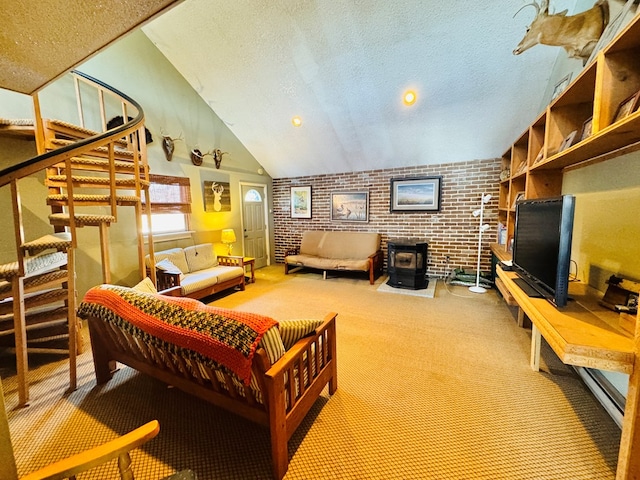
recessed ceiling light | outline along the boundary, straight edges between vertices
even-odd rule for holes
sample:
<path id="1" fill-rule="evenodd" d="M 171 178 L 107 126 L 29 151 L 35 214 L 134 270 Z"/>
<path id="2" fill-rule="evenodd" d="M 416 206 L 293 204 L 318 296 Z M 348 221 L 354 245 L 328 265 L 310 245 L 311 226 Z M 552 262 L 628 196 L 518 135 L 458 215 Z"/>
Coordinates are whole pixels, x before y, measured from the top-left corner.
<path id="1" fill-rule="evenodd" d="M 404 93 L 403 98 L 403 103 L 408 106 L 412 105 L 416 102 L 417 98 L 417 97 L 416 93 L 412 90 L 408 90 Z"/>
<path id="2" fill-rule="evenodd" d="M 299 127 L 302 125 L 302 121 L 300 117 L 298 116 L 294 116 L 292 119 L 292 123 L 294 127 Z"/>

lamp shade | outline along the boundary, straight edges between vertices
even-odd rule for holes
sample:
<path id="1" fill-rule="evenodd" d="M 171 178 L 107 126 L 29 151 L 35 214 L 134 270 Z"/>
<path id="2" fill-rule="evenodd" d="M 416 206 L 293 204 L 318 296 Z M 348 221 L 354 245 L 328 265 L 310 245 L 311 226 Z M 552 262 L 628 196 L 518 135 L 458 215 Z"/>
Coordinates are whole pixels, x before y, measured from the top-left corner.
<path id="1" fill-rule="evenodd" d="M 236 238 L 235 233 L 233 229 L 223 229 L 221 235 L 221 239 L 222 243 L 226 243 L 227 244 L 236 242 Z"/>

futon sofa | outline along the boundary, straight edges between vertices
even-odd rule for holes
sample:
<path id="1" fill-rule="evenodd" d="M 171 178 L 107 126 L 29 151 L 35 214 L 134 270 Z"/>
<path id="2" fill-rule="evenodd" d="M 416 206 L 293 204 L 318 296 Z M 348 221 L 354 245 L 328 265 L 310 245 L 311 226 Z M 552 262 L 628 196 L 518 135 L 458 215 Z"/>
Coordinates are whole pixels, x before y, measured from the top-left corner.
<path id="1" fill-rule="evenodd" d="M 224 256 L 217 256 L 211 243 L 205 243 L 184 248 L 175 248 L 154 253 L 157 284 L 157 290 L 169 295 L 182 296 L 199 299 L 227 289 L 238 287 L 243 291 L 245 287 L 245 274 L 242 257 Z M 152 267 L 149 254 L 145 258 L 148 276 Z"/>
<path id="2" fill-rule="evenodd" d="M 78 308 L 78 316 L 88 321 L 97 384 L 105 384 L 116 374 L 115 363 L 119 362 L 270 429 L 273 476 L 280 480 L 288 469 L 288 441 L 327 385 L 330 396 L 337 390 L 335 321 L 337 314 L 329 313 L 322 319 L 283 320 L 279 322 L 262 315 L 208 306 L 194 299 L 167 296 L 115 285 L 102 285 L 88 290 Z"/>
<path id="3" fill-rule="evenodd" d="M 357 271 L 368 272 L 370 284 L 374 284 L 375 279 L 383 272 L 383 254 L 380 248 L 381 238 L 379 233 L 339 231 L 304 231 L 300 247 L 286 251 L 284 260 L 285 264 L 285 274 L 296 271 L 302 268 L 310 268 L 323 270 L 325 279 L 327 271 Z"/>

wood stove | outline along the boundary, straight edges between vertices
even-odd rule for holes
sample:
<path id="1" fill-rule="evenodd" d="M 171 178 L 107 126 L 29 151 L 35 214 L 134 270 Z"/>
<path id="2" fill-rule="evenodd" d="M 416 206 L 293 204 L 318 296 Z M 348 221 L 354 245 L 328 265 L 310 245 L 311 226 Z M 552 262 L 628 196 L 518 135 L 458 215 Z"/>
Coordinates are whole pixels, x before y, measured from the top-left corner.
<path id="1" fill-rule="evenodd" d="M 388 259 L 387 266 L 389 278 L 387 284 L 393 287 L 413 289 L 417 290 L 427 288 L 428 283 L 427 272 L 427 263 L 428 243 L 424 241 L 419 241 L 408 239 L 390 239 L 387 244 L 388 250 Z"/>

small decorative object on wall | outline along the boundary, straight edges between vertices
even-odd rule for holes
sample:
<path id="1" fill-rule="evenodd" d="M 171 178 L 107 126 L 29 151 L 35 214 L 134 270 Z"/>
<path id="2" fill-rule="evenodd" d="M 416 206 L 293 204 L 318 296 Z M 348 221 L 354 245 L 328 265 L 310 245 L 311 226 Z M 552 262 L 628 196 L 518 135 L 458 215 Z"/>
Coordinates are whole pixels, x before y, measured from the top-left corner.
<path id="1" fill-rule="evenodd" d="M 231 211 L 230 193 L 229 184 L 228 182 L 204 181 L 203 187 L 205 212 L 227 212 Z"/>
<path id="2" fill-rule="evenodd" d="M 414 211 L 439 211 L 441 202 L 442 176 L 430 176 L 428 177 L 407 178 L 391 179 L 390 193 L 391 201 L 391 212 Z"/>
<path id="3" fill-rule="evenodd" d="M 580 137 L 580 141 L 584 140 L 590 136 L 591 136 L 592 132 L 592 127 L 593 117 L 588 118 L 583 124 L 581 133 Z"/>
<path id="4" fill-rule="evenodd" d="M 163 139 L 162 144 L 162 148 L 165 154 L 167 161 L 171 161 L 175 148 L 174 142 L 182 139 L 182 134 L 177 138 L 173 138 L 166 134 L 161 130 L 161 135 Z"/>
<path id="5" fill-rule="evenodd" d="M 193 164 L 197 166 L 201 166 L 203 162 L 205 153 L 204 155 L 198 148 L 195 148 L 191 150 L 191 152 L 190 157 Z"/>
<path id="6" fill-rule="evenodd" d="M 331 192 L 331 221 L 337 221 L 368 222 L 369 191 L 358 191 L 356 192 Z"/>
<path id="7" fill-rule="evenodd" d="M 612 124 L 624 118 L 634 112 L 638 108 L 640 96 L 640 91 L 638 91 L 621 102 L 617 109 L 613 119 Z"/>
<path id="8" fill-rule="evenodd" d="M 311 186 L 292 186 L 290 194 L 291 218 L 305 218 L 307 219 L 312 218 L 312 203 Z"/>
<path id="9" fill-rule="evenodd" d="M 551 100 L 553 100 L 557 98 L 566 88 L 570 83 L 572 75 L 572 72 L 570 72 L 562 79 L 555 85 L 552 95 Z"/>
<path id="10" fill-rule="evenodd" d="M 558 152 L 561 152 L 565 150 L 573 145 L 578 132 L 574 130 L 566 136 L 560 145 Z"/>
<path id="11" fill-rule="evenodd" d="M 216 168 L 217 169 L 219 169 L 221 165 L 223 155 L 228 154 L 228 152 L 223 152 L 219 149 L 214 149 L 216 150 L 212 150 L 211 154 L 212 154 Z"/>
<path id="12" fill-rule="evenodd" d="M 107 130 L 110 130 L 119 126 L 123 125 L 123 116 L 117 116 L 112 118 L 107 122 L 106 127 Z M 145 126 L 145 140 L 146 144 L 150 144 L 154 141 L 151 133 Z M 128 116 L 128 121 L 132 121 L 134 117 Z"/>

